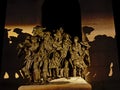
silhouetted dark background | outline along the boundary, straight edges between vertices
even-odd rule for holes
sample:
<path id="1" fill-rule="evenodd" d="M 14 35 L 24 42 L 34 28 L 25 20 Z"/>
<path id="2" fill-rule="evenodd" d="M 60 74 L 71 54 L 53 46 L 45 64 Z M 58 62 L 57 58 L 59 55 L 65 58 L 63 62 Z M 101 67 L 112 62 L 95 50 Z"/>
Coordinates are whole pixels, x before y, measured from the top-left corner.
<path id="1" fill-rule="evenodd" d="M 5 23 L 5 18 L 6 12 L 7 0 L 0 0 L 0 12 L 2 12 L 0 15 L 0 31 L 1 31 L 0 35 L 0 39 L 1 43 L 2 43 L 3 43 L 4 31 Z M 0 57 L 0 65 L 1 67 L 1 63 L 2 59 L 1 61 L 2 53 L 3 44 L 2 44 L 1 44 L 0 53 L 1 54 Z M 0 67 L 0 71 L 1 73 L 1 69 Z"/>
<path id="2" fill-rule="evenodd" d="M 67 1 L 68 0 L 45 0 L 42 7 L 42 23 L 43 27 L 45 27 L 50 31 L 58 29 L 61 27 L 63 28 L 65 32 L 70 34 L 73 38 L 73 36 L 78 36 L 81 40 L 81 16 L 80 5 L 79 0 L 73 0 L 75 1 L 71 0 Z"/>
<path id="3" fill-rule="evenodd" d="M 113 5 L 112 3 L 113 7 L 113 12 L 115 24 L 116 37 L 117 41 L 117 46 L 118 50 L 119 54 L 118 52 L 119 58 L 119 72 L 120 70 L 120 46 L 119 48 L 120 44 L 120 19 L 119 15 L 120 17 L 120 12 L 119 7 L 120 9 L 119 2 L 118 1 L 112 0 Z"/>

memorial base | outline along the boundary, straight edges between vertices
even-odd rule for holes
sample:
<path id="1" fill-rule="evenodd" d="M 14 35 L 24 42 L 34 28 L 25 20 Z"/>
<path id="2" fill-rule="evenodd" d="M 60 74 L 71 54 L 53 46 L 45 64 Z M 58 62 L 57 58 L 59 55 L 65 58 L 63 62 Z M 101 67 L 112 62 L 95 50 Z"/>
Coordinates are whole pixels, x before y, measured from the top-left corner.
<path id="1" fill-rule="evenodd" d="M 81 78 L 71 78 L 70 80 L 65 79 L 67 80 L 63 79 L 65 80 L 62 79 L 54 80 L 49 83 L 51 84 L 43 85 L 24 85 L 19 87 L 18 90 L 92 90 L 92 89 L 91 85 Z M 82 82 L 77 82 L 81 80 L 78 79 L 81 79 Z"/>

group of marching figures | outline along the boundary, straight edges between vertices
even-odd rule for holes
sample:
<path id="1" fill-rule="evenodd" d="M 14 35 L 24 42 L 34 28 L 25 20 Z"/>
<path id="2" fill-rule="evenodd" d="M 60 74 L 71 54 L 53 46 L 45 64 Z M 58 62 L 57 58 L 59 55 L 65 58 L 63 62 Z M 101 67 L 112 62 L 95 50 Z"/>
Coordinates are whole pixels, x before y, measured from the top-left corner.
<path id="1" fill-rule="evenodd" d="M 37 26 L 33 28 L 32 34 L 31 36 L 27 36 L 24 42 L 19 43 L 17 47 L 18 51 L 18 56 L 21 52 L 24 53 L 24 62 L 23 66 L 21 70 L 25 78 L 28 78 L 30 81 L 31 82 L 43 84 L 47 83 L 50 80 L 63 77 L 67 78 L 72 77 L 80 76 L 83 78 L 85 78 L 85 76 L 84 72 L 90 64 L 90 60 L 89 51 L 90 46 L 87 41 L 80 41 L 78 36 L 73 37 L 73 40 L 72 40 L 70 35 L 64 32 L 65 31 L 61 28 L 57 30 L 53 31 L 53 33 L 49 32 L 50 31 L 45 31 L 46 28 L 42 28 L 41 26 Z"/>

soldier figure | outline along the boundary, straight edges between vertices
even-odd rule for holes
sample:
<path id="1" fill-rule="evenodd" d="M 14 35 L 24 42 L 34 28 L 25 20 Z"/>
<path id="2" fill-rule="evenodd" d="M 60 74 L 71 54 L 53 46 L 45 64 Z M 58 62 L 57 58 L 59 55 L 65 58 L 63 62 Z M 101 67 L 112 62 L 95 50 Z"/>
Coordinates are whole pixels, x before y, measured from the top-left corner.
<path id="1" fill-rule="evenodd" d="M 63 37 L 62 47 L 61 51 L 61 55 L 62 59 L 65 59 L 67 56 L 67 54 L 71 47 L 72 41 L 70 39 L 70 35 L 65 33 Z"/>
<path id="2" fill-rule="evenodd" d="M 33 70 L 33 77 L 34 83 L 40 83 L 41 81 L 41 68 L 40 70 L 41 66 L 41 63 L 42 61 L 38 52 L 34 57 Z"/>
<path id="3" fill-rule="evenodd" d="M 70 35 L 66 33 L 64 33 L 63 38 L 62 45 L 62 49 L 60 51 L 61 59 L 60 57 L 61 61 L 61 67 L 60 65 L 61 69 L 61 72 L 60 70 L 61 74 L 61 77 L 65 76 L 63 75 L 65 70 L 67 70 L 66 73 L 69 71 L 66 69 L 62 69 L 64 68 L 66 64 L 66 60 L 69 60 L 69 55 L 68 54 L 71 47 L 72 40 L 71 42 L 70 37 Z"/>
<path id="4" fill-rule="evenodd" d="M 39 52 L 42 58 L 42 63 L 43 61 L 42 68 L 43 66 L 42 70 L 43 76 L 43 80 L 42 84 L 44 84 L 48 82 L 47 80 L 48 78 L 48 69 L 49 57 L 52 51 L 52 40 L 51 33 L 49 32 L 45 32 L 45 36 L 43 42 L 41 43 Z"/>
<path id="5" fill-rule="evenodd" d="M 63 31 L 63 29 L 61 27 L 59 31 L 58 29 L 54 35 L 54 37 L 53 48 L 56 50 L 61 50 L 62 48 L 62 43 L 63 35 L 62 37 Z"/>
<path id="6" fill-rule="evenodd" d="M 89 50 L 90 46 L 87 41 L 82 41 L 81 43 L 80 41 L 82 48 L 84 60 L 87 66 L 90 66 L 90 59 Z"/>
<path id="7" fill-rule="evenodd" d="M 71 55 L 70 62 L 72 63 L 73 71 L 73 76 L 76 77 L 77 76 L 77 72 L 78 74 L 80 70 L 81 72 L 86 66 L 82 58 L 82 51 L 81 46 L 79 42 L 79 38 L 77 36 L 75 37 L 74 38 L 74 42 L 71 49 L 71 53 L 70 51 Z M 77 71 L 78 68 L 78 72 Z"/>
<path id="8" fill-rule="evenodd" d="M 28 36 L 25 40 L 25 42 L 19 44 L 19 47 L 23 47 L 26 54 L 25 57 L 25 62 L 24 63 L 25 65 L 22 69 L 22 70 L 27 78 L 31 81 L 35 81 L 33 79 L 33 75 L 32 74 L 34 73 L 30 70 L 34 67 L 32 67 L 34 60 L 35 55 L 37 52 L 38 46 L 39 48 L 39 44 L 37 40 L 37 37 L 33 36 L 29 37 Z"/>
<path id="9" fill-rule="evenodd" d="M 59 77 L 59 73 L 60 61 L 60 53 L 58 51 L 54 51 L 56 52 L 53 52 L 53 55 L 51 60 L 49 60 L 49 66 L 50 76 L 53 78 L 58 78 Z"/>
<path id="10" fill-rule="evenodd" d="M 40 36 L 38 37 L 43 38 L 44 34 L 43 30 L 44 31 L 46 28 L 41 27 L 43 26 L 35 26 L 33 29 L 32 34 L 33 32 L 33 36 Z"/>
<path id="11" fill-rule="evenodd" d="M 24 61 L 25 59 L 24 66 L 22 69 L 22 70 L 24 73 L 25 77 L 29 79 L 31 82 L 32 80 L 30 69 L 32 65 L 33 60 L 32 62 L 33 56 L 32 58 L 32 53 L 29 48 L 31 47 L 31 41 L 30 43 L 31 38 L 29 35 L 25 40 L 24 42 L 18 44 L 18 48 L 20 49 L 18 53 L 19 54 L 22 52 L 20 51 L 24 51 L 25 52 L 25 56 Z"/>

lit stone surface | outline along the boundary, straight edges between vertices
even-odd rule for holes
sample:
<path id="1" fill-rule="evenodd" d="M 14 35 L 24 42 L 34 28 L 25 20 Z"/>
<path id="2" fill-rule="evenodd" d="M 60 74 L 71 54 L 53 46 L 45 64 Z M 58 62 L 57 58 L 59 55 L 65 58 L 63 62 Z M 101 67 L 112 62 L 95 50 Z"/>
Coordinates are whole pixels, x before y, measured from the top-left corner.
<path id="1" fill-rule="evenodd" d="M 50 84 L 44 85 L 24 85 L 19 87 L 18 90 L 92 90 L 92 88 L 90 84 L 88 83 L 83 79 L 79 77 L 73 77 L 69 79 L 68 79 L 63 78 L 57 79 L 50 81 Z"/>

